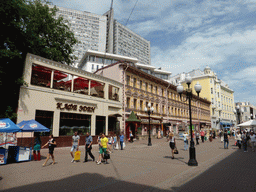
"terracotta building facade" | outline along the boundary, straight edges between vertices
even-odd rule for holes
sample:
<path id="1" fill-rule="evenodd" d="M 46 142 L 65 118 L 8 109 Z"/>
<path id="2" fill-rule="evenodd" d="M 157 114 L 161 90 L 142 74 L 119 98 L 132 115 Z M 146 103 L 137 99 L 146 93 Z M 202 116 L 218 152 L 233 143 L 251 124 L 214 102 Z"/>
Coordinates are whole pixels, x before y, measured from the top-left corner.
<path id="1" fill-rule="evenodd" d="M 123 83 L 123 117 L 125 122 L 133 111 L 141 122 L 136 124 L 124 123 L 123 129 L 127 135 L 131 130 L 134 134 L 141 135 L 147 135 L 149 124 L 149 119 L 148 114 L 143 110 L 149 104 L 154 107 L 154 111 L 151 117 L 151 123 L 150 127 L 153 135 L 156 135 L 159 130 L 165 134 L 167 130 L 170 130 L 177 134 L 181 132 L 188 131 L 189 123 L 189 107 L 188 102 L 181 101 L 180 96 L 177 92 L 175 86 L 164 80 L 144 72 L 140 70 L 130 63 L 117 63 L 102 68 L 95 72 L 96 74 L 104 76 Z M 192 118 L 193 128 L 197 130 L 201 128 L 209 128 L 211 123 L 210 114 L 210 102 L 197 96 L 193 95 L 192 108 Z M 183 101 L 186 99 L 186 95 L 182 94 Z"/>

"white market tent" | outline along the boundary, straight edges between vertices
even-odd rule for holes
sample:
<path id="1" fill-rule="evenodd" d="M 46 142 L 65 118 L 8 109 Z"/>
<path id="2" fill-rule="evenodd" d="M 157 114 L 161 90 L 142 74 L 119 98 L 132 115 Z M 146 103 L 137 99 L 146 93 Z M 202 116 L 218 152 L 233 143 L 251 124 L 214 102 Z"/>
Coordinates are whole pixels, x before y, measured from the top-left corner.
<path id="1" fill-rule="evenodd" d="M 251 127 L 256 126 L 256 120 L 250 120 L 241 124 L 237 125 L 239 127 Z"/>

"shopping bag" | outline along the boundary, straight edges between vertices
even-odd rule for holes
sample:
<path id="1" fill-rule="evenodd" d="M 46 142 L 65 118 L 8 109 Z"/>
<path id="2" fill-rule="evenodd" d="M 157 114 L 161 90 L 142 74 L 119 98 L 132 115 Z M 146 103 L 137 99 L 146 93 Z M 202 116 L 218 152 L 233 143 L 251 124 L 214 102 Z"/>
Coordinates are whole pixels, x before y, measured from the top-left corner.
<path id="1" fill-rule="evenodd" d="M 80 160 L 81 152 L 82 151 L 76 151 L 74 157 L 75 162 L 76 161 Z"/>
<path id="2" fill-rule="evenodd" d="M 175 146 L 174 153 L 175 154 L 179 154 L 179 153 L 176 147 Z"/>
<path id="3" fill-rule="evenodd" d="M 118 150 L 119 148 L 119 146 L 117 142 L 116 145 L 115 149 Z"/>
<path id="4" fill-rule="evenodd" d="M 104 159 L 110 159 L 110 154 L 106 153 L 104 153 Z"/>
<path id="5" fill-rule="evenodd" d="M 123 148 L 125 148 L 126 144 L 125 146 L 125 142 L 123 142 Z"/>

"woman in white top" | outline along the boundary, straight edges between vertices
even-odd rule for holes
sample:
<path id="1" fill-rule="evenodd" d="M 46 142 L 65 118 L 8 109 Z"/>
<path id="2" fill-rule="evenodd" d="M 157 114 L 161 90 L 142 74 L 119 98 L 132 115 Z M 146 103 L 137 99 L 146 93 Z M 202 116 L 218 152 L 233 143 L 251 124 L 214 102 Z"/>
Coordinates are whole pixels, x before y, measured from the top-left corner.
<path id="1" fill-rule="evenodd" d="M 168 139 L 170 143 L 169 142 L 170 147 L 172 150 L 172 159 L 174 159 L 174 150 L 176 145 L 175 138 L 173 133 L 170 133 L 169 135 L 169 139 Z"/>
<path id="2" fill-rule="evenodd" d="M 252 131 L 250 134 L 250 140 L 252 148 L 252 151 L 255 152 L 254 148 L 256 141 L 256 136 Z"/>
<path id="3" fill-rule="evenodd" d="M 237 144 L 239 148 L 240 150 L 241 148 L 241 143 L 242 139 L 241 136 L 240 131 L 238 131 L 235 137 L 236 141 L 237 139 Z"/>

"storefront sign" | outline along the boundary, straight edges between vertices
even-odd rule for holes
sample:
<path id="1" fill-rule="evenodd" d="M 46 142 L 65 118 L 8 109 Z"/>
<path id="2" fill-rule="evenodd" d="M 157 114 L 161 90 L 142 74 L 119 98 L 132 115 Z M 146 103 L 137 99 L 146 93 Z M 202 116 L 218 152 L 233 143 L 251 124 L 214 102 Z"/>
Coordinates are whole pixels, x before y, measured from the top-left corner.
<path id="1" fill-rule="evenodd" d="M 77 111 L 78 108 L 81 113 L 81 111 L 86 112 L 94 112 L 94 111 L 96 107 L 90 107 L 81 105 L 80 104 L 79 109 L 77 105 L 71 104 L 65 104 L 63 107 L 63 103 L 57 103 L 57 109 L 64 110 L 64 109 L 69 110 Z"/>
<path id="2" fill-rule="evenodd" d="M 153 123 L 160 124 L 160 120 L 152 120 L 151 118 L 150 122 Z M 149 123 L 149 120 L 147 119 L 141 119 L 141 122 L 145 123 Z"/>

